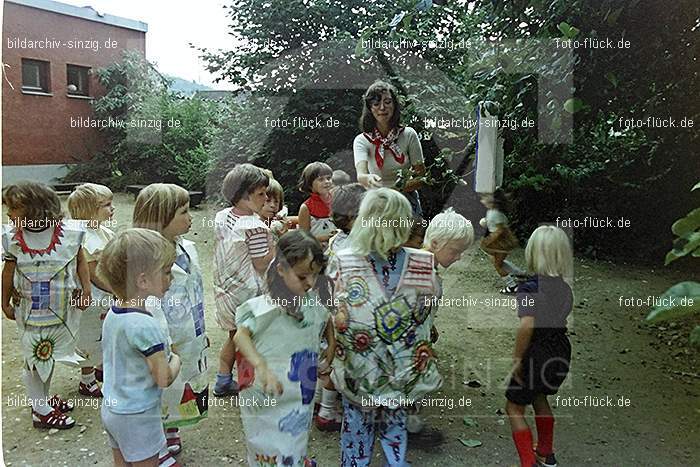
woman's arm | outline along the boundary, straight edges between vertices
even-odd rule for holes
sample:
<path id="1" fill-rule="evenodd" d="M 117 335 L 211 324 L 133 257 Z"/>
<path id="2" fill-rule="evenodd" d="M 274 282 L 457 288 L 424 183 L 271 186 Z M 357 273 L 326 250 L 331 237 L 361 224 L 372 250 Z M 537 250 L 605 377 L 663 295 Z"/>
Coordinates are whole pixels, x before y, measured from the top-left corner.
<path id="1" fill-rule="evenodd" d="M 15 261 L 6 260 L 2 272 L 2 310 L 6 317 L 11 320 L 15 320 L 15 312 L 10 300 L 13 292 L 13 282 L 16 264 Z"/>
<path id="2" fill-rule="evenodd" d="M 308 208 L 304 203 L 300 207 L 298 217 L 298 224 L 299 228 L 310 232 L 310 213 Z"/>
<path id="3" fill-rule="evenodd" d="M 377 175 L 373 174 L 369 174 L 368 167 L 368 163 L 366 160 L 357 162 L 355 166 L 357 174 L 357 181 L 361 184 L 367 188 L 378 188 L 382 186 L 381 182 L 382 178 Z"/>
<path id="4" fill-rule="evenodd" d="M 249 329 L 243 326 L 239 326 L 234 337 L 234 342 L 236 347 L 250 364 L 254 367 L 257 374 L 262 385 L 263 390 L 266 394 L 275 395 L 281 395 L 283 391 L 283 387 L 274 374 L 267 366 L 265 359 L 259 354 L 252 340 Z"/>

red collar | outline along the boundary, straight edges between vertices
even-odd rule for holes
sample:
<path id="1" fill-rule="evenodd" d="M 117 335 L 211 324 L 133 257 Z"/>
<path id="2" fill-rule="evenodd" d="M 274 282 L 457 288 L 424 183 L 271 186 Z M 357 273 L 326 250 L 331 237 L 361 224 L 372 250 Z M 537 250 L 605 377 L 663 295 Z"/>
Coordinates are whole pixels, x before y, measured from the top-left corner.
<path id="1" fill-rule="evenodd" d="M 310 213 L 313 217 L 320 218 L 325 218 L 330 217 L 330 207 L 328 203 L 324 201 L 320 195 L 316 193 L 312 193 L 311 195 L 304 203 L 308 208 Z"/>
<path id="2" fill-rule="evenodd" d="M 59 221 L 55 226 L 49 245 L 43 249 L 33 249 L 28 246 L 24 238 L 23 230 L 19 227 L 13 238 L 17 241 L 23 253 L 28 254 L 32 257 L 36 255 L 42 256 L 56 250 L 57 246 L 61 244 L 61 239 L 63 236 L 63 222 Z"/>

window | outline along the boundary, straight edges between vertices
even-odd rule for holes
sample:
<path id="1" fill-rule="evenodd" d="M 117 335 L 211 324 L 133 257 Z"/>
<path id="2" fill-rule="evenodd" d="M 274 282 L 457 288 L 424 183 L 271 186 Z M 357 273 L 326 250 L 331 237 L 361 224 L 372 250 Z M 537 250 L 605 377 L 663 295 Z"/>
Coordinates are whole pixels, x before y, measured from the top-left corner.
<path id="1" fill-rule="evenodd" d="M 90 68 L 86 67 L 68 64 L 67 67 L 67 91 L 69 95 L 89 96 L 89 74 Z"/>
<path id="2" fill-rule="evenodd" d="M 28 91 L 49 93 L 49 62 L 27 59 L 22 59 L 22 89 Z"/>

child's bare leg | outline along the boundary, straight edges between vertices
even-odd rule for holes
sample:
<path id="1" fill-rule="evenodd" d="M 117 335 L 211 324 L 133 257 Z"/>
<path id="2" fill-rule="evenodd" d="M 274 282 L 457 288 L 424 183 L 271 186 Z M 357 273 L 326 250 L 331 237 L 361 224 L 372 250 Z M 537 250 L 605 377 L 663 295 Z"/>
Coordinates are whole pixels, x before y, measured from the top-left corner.
<path id="1" fill-rule="evenodd" d="M 535 419 L 538 437 L 537 450 L 538 454 L 542 456 L 546 456 L 553 453 L 553 440 L 554 418 L 549 404 L 546 395 L 541 394 L 537 394 L 533 402 L 533 407 L 535 411 Z"/>
<path id="2" fill-rule="evenodd" d="M 219 373 L 226 374 L 230 374 L 232 371 L 236 353 L 235 344 L 233 340 L 234 334 L 235 336 L 235 331 L 229 331 L 228 336 L 221 350 L 219 358 Z"/>
<path id="3" fill-rule="evenodd" d="M 237 394 L 238 390 L 238 385 L 233 380 L 232 373 L 233 365 L 235 360 L 236 348 L 234 341 L 235 331 L 229 331 L 229 334 L 221 350 L 219 357 L 219 370 L 217 374 L 216 383 L 213 392 L 214 396 L 220 397 Z"/>
<path id="4" fill-rule="evenodd" d="M 504 264 L 507 254 L 503 253 L 497 253 L 493 255 L 493 260 L 495 268 L 498 274 L 502 277 L 506 277 L 509 273 L 504 266 Z"/>
<path id="5" fill-rule="evenodd" d="M 524 417 L 526 406 L 516 404 L 507 400 L 506 407 L 506 412 L 509 417 L 514 443 L 520 459 L 520 466 L 529 467 L 536 464 L 536 460 L 533 450 L 533 444 L 532 435 L 528 425 Z"/>
<path id="6" fill-rule="evenodd" d="M 547 396 L 543 394 L 537 394 L 534 399 L 533 404 L 533 408 L 536 416 L 552 416 L 553 414 L 550 406 L 547 399 Z"/>
<path id="7" fill-rule="evenodd" d="M 113 455 L 113 459 L 115 467 L 124 467 L 132 465 L 128 463 L 127 463 L 123 457 L 119 449 L 113 447 L 112 451 Z"/>
<path id="8" fill-rule="evenodd" d="M 529 427 L 524 417 L 526 406 L 519 405 L 507 400 L 505 411 L 509 418 L 512 432 L 516 432 L 529 429 Z"/>

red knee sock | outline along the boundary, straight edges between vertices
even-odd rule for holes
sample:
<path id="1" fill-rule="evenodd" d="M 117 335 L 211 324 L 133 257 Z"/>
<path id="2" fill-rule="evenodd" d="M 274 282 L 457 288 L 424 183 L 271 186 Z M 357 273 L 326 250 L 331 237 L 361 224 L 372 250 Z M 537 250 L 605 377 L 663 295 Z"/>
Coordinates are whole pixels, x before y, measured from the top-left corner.
<path id="1" fill-rule="evenodd" d="M 537 435 L 538 439 L 537 444 L 537 452 L 541 455 L 545 456 L 553 453 L 553 439 L 554 417 L 550 415 L 544 416 L 535 416 L 535 420 L 537 429 Z"/>
<path id="2" fill-rule="evenodd" d="M 512 435 L 521 463 L 521 467 L 532 467 L 536 462 L 535 455 L 533 449 L 532 435 L 530 429 L 526 429 L 521 431 L 513 432 Z"/>

